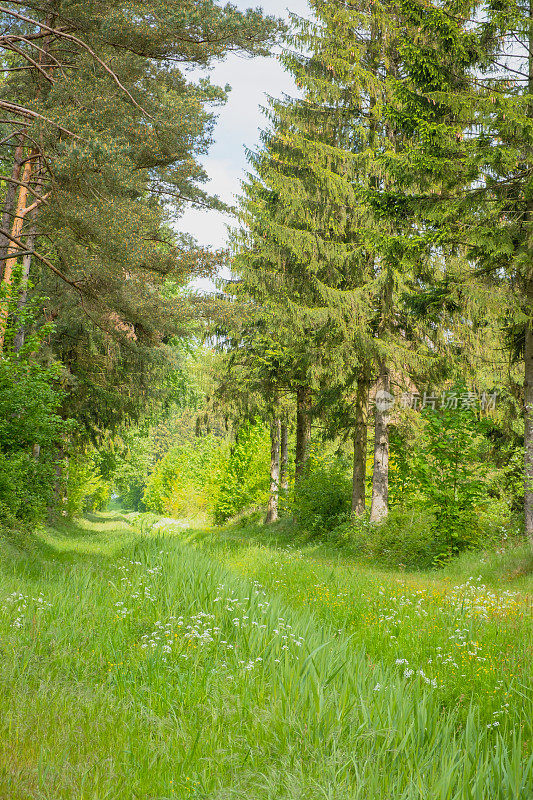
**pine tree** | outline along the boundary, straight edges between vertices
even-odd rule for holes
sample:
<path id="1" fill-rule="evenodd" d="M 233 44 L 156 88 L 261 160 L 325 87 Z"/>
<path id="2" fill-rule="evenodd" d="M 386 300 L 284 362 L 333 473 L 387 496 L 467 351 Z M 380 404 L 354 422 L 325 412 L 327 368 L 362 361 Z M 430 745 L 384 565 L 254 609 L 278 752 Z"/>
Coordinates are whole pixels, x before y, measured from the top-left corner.
<path id="1" fill-rule="evenodd" d="M 186 78 L 181 64 L 206 64 L 230 51 L 267 54 L 280 25 L 256 12 L 239 13 L 233 6 L 222 8 L 211 2 L 153 0 L 115 5 L 94 1 L 83 5 L 75 0 L 47 0 L 43 3 L 5 3 L 0 12 L 4 32 L 0 37 L 4 80 L 0 89 L 3 209 L 0 247 L 2 288 L 0 299 L 0 350 L 9 313 L 16 316 L 29 293 L 48 297 L 43 316 L 57 322 L 52 348 L 68 362 L 72 383 L 85 385 L 86 397 L 96 385 L 101 403 L 114 375 L 126 381 L 117 380 L 109 405 L 119 409 L 121 394 L 132 400 L 136 378 L 143 394 L 155 360 L 163 361 L 172 335 L 185 333 L 201 309 L 182 292 L 192 276 L 211 273 L 221 262 L 222 255 L 199 248 L 188 235 L 175 233 L 174 223 L 187 204 L 214 207 L 221 204 L 200 188 L 207 177 L 198 160 L 210 144 L 214 122 L 213 109 L 225 101 L 226 92 L 204 80 L 193 84 Z"/>

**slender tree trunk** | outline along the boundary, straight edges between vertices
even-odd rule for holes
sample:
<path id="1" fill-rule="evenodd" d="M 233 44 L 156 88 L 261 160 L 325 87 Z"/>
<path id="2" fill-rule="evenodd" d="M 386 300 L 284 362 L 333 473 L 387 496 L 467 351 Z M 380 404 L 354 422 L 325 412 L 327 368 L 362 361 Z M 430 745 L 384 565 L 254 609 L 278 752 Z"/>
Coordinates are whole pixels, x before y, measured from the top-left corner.
<path id="1" fill-rule="evenodd" d="M 19 138 L 19 142 L 15 151 L 11 178 L 13 180 L 7 184 L 6 195 L 2 219 L 2 230 L 7 231 L 11 229 L 15 212 L 15 207 L 17 192 L 19 188 L 18 182 L 20 178 L 23 160 L 24 150 L 24 136 L 22 132 Z M 3 282 L 5 267 L 5 261 L 10 244 L 10 242 L 5 235 L 0 234 L 0 275 Z"/>
<path id="2" fill-rule="evenodd" d="M 271 434 L 271 456 L 270 479 L 270 494 L 265 522 L 266 525 L 277 521 L 278 517 L 280 474 L 280 421 L 279 419 L 272 422 L 270 430 Z"/>
<path id="3" fill-rule="evenodd" d="M 4 269 L 2 283 L 4 294 L 0 299 L 0 355 L 3 350 L 13 286 L 14 272 L 17 262 L 19 245 L 11 241 L 8 247 Z M 27 185 L 20 185 L 16 211 L 12 226 L 11 235 L 16 241 L 20 238 L 24 222 L 25 213 L 27 209 L 28 191 Z M 22 183 L 28 184 L 31 176 L 34 154 L 25 161 L 22 177 Z"/>
<path id="4" fill-rule="evenodd" d="M 30 251 L 34 249 L 37 236 L 36 220 L 35 219 L 29 232 L 26 242 L 26 248 L 29 252 L 23 257 L 19 300 L 17 304 L 17 310 L 20 314 L 26 306 L 28 295 L 29 279 L 32 260 L 32 255 Z M 20 321 L 20 326 L 15 337 L 13 345 L 14 352 L 18 353 L 23 348 L 25 337 L 25 325 Z"/>
<path id="5" fill-rule="evenodd" d="M 388 512 L 389 451 L 389 409 L 386 398 L 390 395 L 390 376 L 387 368 L 384 363 L 381 368 L 376 397 L 375 418 L 374 465 L 372 487 L 371 522 L 379 522 L 387 516 Z"/>
<path id="6" fill-rule="evenodd" d="M 285 493 L 288 491 L 289 483 L 288 466 L 289 468 L 288 447 L 288 426 L 285 421 L 281 426 L 281 450 L 280 473 L 280 487 L 282 492 Z"/>
<path id="7" fill-rule="evenodd" d="M 297 413 L 296 436 L 295 471 L 295 475 L 296 481 L 302 475 L 309 457 L 311 434 L 311 390 L 306 387 L 299 387 L 297 391 Z"/>
<path id="8" fill-rule="evenodd" d="M 26 241 L 26 245 L 25 250 L 27 251 L 22 260 L 22 268 L 19 292 L 19 299 L 17 305 L 17 310 L 19 318 L 27 303 L 29 282 L 32 260 L 32 251 L 34 250 L 37 238 L 37 222 L 40 208 L 36 207 L 32 213 L 32 220 Z M 22 321 L 13 342 L 13 348 L 16 353 L 20 352 L 24 344 L 25 336 L 25 327 Z M 42 190 L 42 183 L 41 164 L 40 159 L 35 163 L 34 172 L 37 176 L 35 186 L 38 193 L 41 194 Z"/>
<path id="9" fill-rule="evenodd" d="M 352 495 L 352 513 L 357 516 L 362 516 L 366 509 L 366 459 L 368 428 L 369 383 L 366 374 L 358 382 L 356 398 L 355 418 L 354 453 Z"/>
<path id="10" fill-rule="evenodd" d="M 55 507 L 52 511 L 52 516 L 54 513 L 58 516 L 65 516 L 67 512 L 66 508 L 68 488 L 70 461 L 67 448 L 68 444 L 66 434 L 62 435 L 63 442 L 58 450 L 55 471 L 54 493 Z"/>
<path id="11" fill-rule="evenodd" d="M 525 372 L 524 389 L 525 411 L 525 457 L 524 461 L 525 473 L 525 528 L 530 544 L 533 549 L 533 322 L 530 318 L 526 323 L 525 342 Z M 533 311 L 533 280 L 529 280 L 526 295 L 529 312 Z"/>

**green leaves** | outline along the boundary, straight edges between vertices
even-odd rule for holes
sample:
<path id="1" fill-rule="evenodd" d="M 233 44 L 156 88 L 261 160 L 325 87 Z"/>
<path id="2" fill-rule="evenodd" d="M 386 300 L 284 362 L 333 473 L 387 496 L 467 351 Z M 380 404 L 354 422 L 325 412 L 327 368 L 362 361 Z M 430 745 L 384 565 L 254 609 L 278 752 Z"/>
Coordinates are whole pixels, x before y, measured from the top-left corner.
<path id="1" fill-rule="evenodd" d="M 240 428 L 236 443 L 231 449 L 222 477 L 214 517 L 216 524 L 224 522 L 252 505 L 262 505 L 267 501 L 269 486 L 270 449 L 269 428 L 260 421 L 246 423 Z"/>

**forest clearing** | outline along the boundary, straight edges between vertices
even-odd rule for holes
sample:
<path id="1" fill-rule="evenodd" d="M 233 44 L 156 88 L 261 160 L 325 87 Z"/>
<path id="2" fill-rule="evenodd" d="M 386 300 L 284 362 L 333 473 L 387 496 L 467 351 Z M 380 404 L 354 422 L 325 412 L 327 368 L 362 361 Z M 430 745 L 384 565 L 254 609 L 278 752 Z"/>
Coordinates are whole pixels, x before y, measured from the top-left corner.
<path id="1" fill-rule="evenodd" d="M 0 800 L 533 800 L 533 0 L 288 0 L 269 0 L 266 9 L 248 7 L 247 0 L 3 0 L 0 20 Z"/>
<path id="2" fill-rule="evenodd" d="M 0 581 L 1 678 L 0 794 L 7 799 L 200 798 L 408 798 L 525 800 L 533 791 L 531 660 L 532 640 L 531 578 L 507 578 L 522 553 L 507 553 L 486 566 L 486 578 L 461 572 L 472 563 L 438 574 L 379 572 L 357 565 L 340 549 L 290 544 L 286 529 L 268 534 L 235 526 L 220 532 L 153 527 L 156 518 L 115 512 L 44 530 L 23 553 L 11 546 L 11 570 L 3 570 Z"/>

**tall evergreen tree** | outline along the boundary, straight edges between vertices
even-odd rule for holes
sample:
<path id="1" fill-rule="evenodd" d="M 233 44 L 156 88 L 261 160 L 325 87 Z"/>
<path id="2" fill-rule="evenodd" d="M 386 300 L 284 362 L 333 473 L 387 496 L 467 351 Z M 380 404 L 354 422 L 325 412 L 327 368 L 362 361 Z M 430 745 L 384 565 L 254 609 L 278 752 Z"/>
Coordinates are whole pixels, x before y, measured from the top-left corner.
<path id="1" fill-rule="evenodd" d="M 471 266 L 464 278 L 465 287 L 472 279 L 505 298 L 503 323 L 525 363 L 524 382 L 525 461 L 525 528 L 533 545 L 533 267 L 531 262 L 532 210 L 531 191 L 533 128 L 533 6 L 526 0 L 505 0 L 501 2 L 445 3 L 429 7 L 424 3 L 401 3 L 402 11 L 416 35 L 403 45 L 407 68 L 395 88 L 393 108 L 403 127 L 410 130 L 410 146 L 395 163 L 384 167 L 403 179 L 405 189 L 403 201 L 425 237 L 434 247 L 463 250 Z"/>
<path id="2" fill-rule="evenodd" d="M 153 0 L 123 3 L 113 7 L 97 0 L 82 5 L 76 0 L 46 0 L 42 3 L 6 3 L 0 8 L 2 67 L 6 76 L 0 88 L 3 210 L 0 247 L 2 288 L 0 299 L 0 350 L 8 314 L 17 314 L 29 291 L 50 297 L 42 313 L 56 322 L 53 349 L 69 363 L 73 383 L 82 383 L 90 372 L 89 384 L 104 386 L 97 376 L 107 367 L 108 376 L 122 373 L 131 391 L 135 383 L 125 376 L 151 372 L 146 359 L 158 347 L 162 358 L 171 335 L 183 332 L 200 309 L 181 291 L 191 277 L 209 273 L 220 264 L 221 256 L 198 247 L 187 234 L 175 233 L 175 223 L 186 204 L 214 207 L 221 204 L 200 188 L 207 177 L 198 160 L 210 144 L 215 117 L 212 109 L 225 101 L 226 92 L 203 79 L 195 84 L 186 79 L 182 64 L 206 65 L 230 51 L 267 54 L 280 24 L 256 11 L 240 12 L 232 6 L 221 7 L 212 2 Z M 124 387 L 119 384 L 112 403 L 118 403 Z M 89 354 L 98 355 L 88 373 Z"/>
<path id="3" fill-rule="evenodd" d="M 388 461 L 388 403 L 391 373 L 420 372 L 432 353 L 426 336 L 421 335 L 401 298 L 414 287 L 422 256 L 428 255 L 399 209 L 394 217 L 388 212 L 394 198 L 380 162 L 384 154 L 395 154 L 401 146 L 393 118 L 386 113 L 390 88 L 400 69 L 397 42 L 401 24 L 394 9 L 374 3 L 312 2 L 315 21 L 296 20 L 291 50 L 284 55 L 284 64 L 293 73 L 303 95 L 298 100 L 271 101 L 269 115 L 274 129 L 264 135 L 264 150 L 251 158 L 256 173 L 247 184 L 243 218 L 253 234 L 249 260 L 260 282 L 289 307 L 295 319 L 313 320 L 314 326 L 322 326 L 328 378 L 346 389 L 345 375 L 351 374 L 359 384 L 355 409 L 354 509 L 360 512 L 364 507 L 362 493 L 366 460 L 366 409 L 369 384 L 375 382 L 380 402 L 376 404 L 375 447 L 372 517 L 376 522 L 387 513 Z"/>

